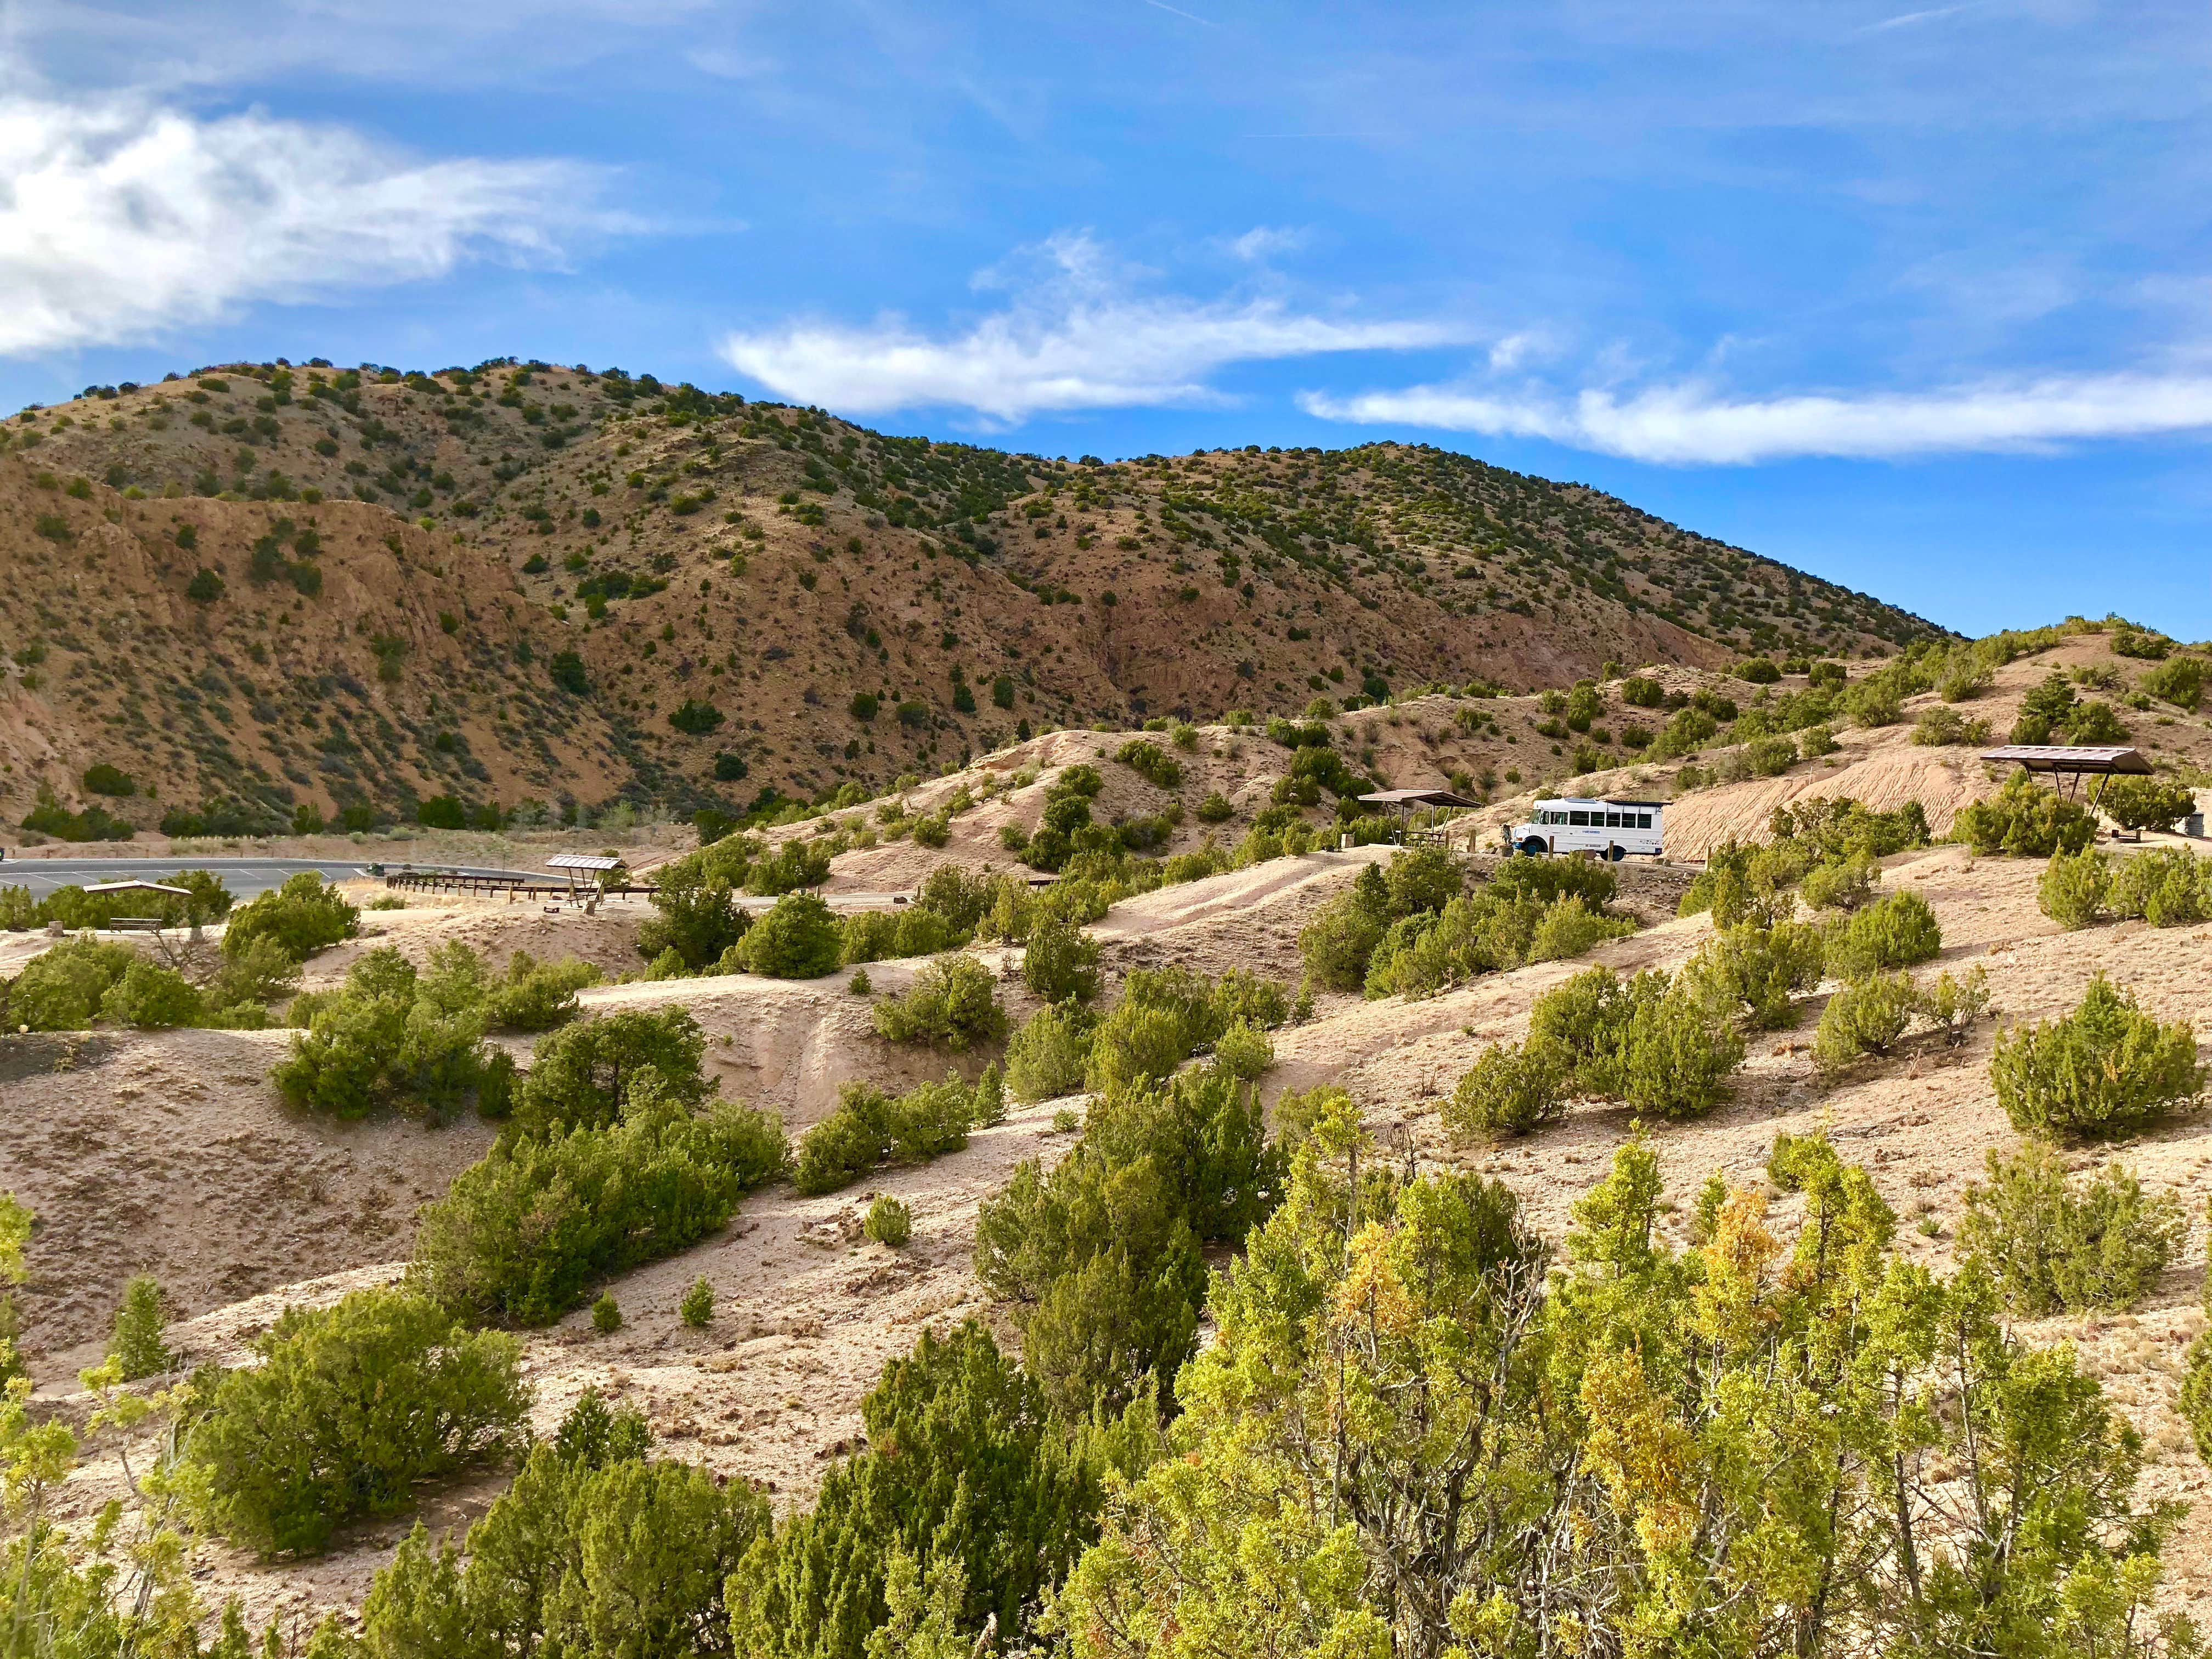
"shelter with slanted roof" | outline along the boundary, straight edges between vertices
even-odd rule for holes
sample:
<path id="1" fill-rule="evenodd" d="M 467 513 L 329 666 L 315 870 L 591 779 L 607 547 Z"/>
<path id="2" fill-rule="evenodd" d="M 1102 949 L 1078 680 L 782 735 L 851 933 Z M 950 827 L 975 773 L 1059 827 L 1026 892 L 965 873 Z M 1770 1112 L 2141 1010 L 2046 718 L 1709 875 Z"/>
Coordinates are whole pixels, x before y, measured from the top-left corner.
<path id="1" fill-rule="evenodd" d="M 194 896 L 191 890 L 179 886 L 134 878 L 86 885 L 82 890 L 88 896 L 141 892 L 173 896 L 190 899 Z M 167 925 L 161 917 L 110 916 L 106 924 L 106 931 L 158 933 Z M 194 938 L 198 937 L 198 922 L 193 921 Z"/>
<path id="2" fill-rule="evenodd" d="M 1400 842 L 1407 842 L 1409 816 L 1414 809 L 1474 809 L 1481 804 L 1448 789 L 1436 788 L 1386 790 L 1358 797 L 1360 805 L 1398 809 Z M 1419 838 L 1442 840 L 1441 832 L 1432 832 Z"/>
<path id="3" fill-rule="evenodd" d="M 2134 748 L 2113 746 L 2020 744 L 2003 746 L 1983 752 L 1980 759 L 1990 764 L 2016 764 L 2029 775 L 2050 775 L 2055 792 L 2069 799 L 2081 790 L 2083 779 L 2091 779 L 2083 800 L 2094 811 L 2105 781 L 2114 775 L 2149 775 L 2154 770 L 2148 760 Z"/>

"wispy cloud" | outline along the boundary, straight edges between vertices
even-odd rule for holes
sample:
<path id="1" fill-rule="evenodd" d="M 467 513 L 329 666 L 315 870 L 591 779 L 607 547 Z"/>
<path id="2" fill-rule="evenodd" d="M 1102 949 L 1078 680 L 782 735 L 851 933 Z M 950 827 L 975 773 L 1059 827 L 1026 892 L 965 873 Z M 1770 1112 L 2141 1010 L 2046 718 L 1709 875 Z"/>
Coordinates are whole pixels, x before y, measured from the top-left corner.
<path id="1" fill-rule="evenodd" d="M 1308 231 L 1292 228 L 1260 226 L 1227 240 L 1225 245 L 1228 252 L 1239 259 L 1255 263 L 1304 247 L 1310 239 Z"/>
<path id="2" fill-rule="evenodd" d="M 1146 0 L 1146 3 L 1158 9 L 1208 27 L 1219 27 L 1218 24 L 1212 20 L 1202 17 L 1170 4 L 1166 3 L 1166 0 Z"/>
<path id="3" fill-rule="evenodd" d="M 302 300 L 333 291 L 441 276 L 471 258 L 556 264 L 569 238 L 621 228 L 623 222 L 593 206 L 606 174 L 567 161 L 421 161 L 389 152 L 347 131 L 247 114 L 210 120 L 131 99 L 76 104 L 0 98 L 0 355 L 20 355 L 144 337 L 172 326 L 207 322 L 247 301 Z"/>
<path id="4" fill-rule="evenodd" d="M 1928 24 L 1958 15 L 1985 9 L 1990 0 L 1968 0 L 1968 3 L 1922 9 L 1895 15 L 1863 26 L 1856 33 L 1883 33 Z"/>
<path id="5" fill-rule="evenodd" d="M 1044 267 L 1042 276 L 1016 285 L 1003 267 L 990 272 L 991 285 L 1014 289 L 1007 307 L 952 336 L 930 337 L 894 316 L 860 328 L 832 323 L 795 323 L 771 331 L 732 332 L 721 342 L 722 355 L 733 367 L 778 392 L 860 414 L 924 407 L 963 407 L 994 422 L 1014 422 L 1039 413 L 1221 402 L 1209 378 L 1230 364 L 1357 351 L 1405 349 L 1466 342 L 1464 328 L 1430 321 L 1370 321 L 1303 313 L 1271 295 L 1206 301 L 1138 293 L 1133 274 L 1118 266 L 1089 235 L 1063 233 L 1034 250 Z"/>
<path id="6" fill-rule="evenodd" d="M 1572 395 L 1431 386 L 1341 397 L 1308 392 L 1297 399 L 1306 412 L 1323 419 L 1545 439 L 1562 445 L 1656 464 L 1742 465 L 1805 457 L 1895 459 L 1951 453 L 2044 450 L 2080 441 L 2146 437 L 2212 429 L 2212 375 L 2110 374 L 1983 383 L 1920 392 L 1735 398 L 1696 383 L 1655 387 L 1625 395 L 1593 388 Z"/>

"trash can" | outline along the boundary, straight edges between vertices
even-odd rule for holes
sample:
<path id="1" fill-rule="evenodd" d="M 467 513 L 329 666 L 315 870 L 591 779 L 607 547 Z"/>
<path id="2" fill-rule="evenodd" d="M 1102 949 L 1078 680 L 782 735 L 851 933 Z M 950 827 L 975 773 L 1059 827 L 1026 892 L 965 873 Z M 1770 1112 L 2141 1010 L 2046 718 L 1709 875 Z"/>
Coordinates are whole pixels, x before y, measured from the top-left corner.
<path id="1" fill-rule="evenodd" d="M 2204 838 L 2204 816 L 2201 811 L 2187 815 L 2180 821 L 2180 830 L 2183 835 L 2193 838 Z"/>

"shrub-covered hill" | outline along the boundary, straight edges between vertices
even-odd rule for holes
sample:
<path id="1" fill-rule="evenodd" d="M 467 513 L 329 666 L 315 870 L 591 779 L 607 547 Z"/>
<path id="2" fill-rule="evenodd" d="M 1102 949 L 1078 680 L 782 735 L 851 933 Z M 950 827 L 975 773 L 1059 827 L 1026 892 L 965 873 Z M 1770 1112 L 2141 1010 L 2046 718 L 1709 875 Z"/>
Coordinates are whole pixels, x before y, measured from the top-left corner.
<path id="1" fill-rule="evenodd" d="M 1482 678 L 1518 688 L 1564 684 L 1607 661 L 1712 665 L 1748 651 L 1835 655 L 1885 652 L 1936 630 L 1896 609 L 1664 523 L 1613 498 L 1427 448 L 1387 446 L 1070 463 L 877 433 L 823 415 L 621 374 L 506 361 L 431 374 L 311 364 L 227 365 L 146 386 L 104 387 L 0 425 L 0 626 L 15 656 L 0 692 L 0 815 L 21 817 L 44 781 L 75 805 L 84 769 L 108 763 L 175 800 L 401 811 L 444 793 L 471 805 L 649 792 L 680 806 L 886 783 L 1036 726 L 1170 712 L 1200 717 Z"/>

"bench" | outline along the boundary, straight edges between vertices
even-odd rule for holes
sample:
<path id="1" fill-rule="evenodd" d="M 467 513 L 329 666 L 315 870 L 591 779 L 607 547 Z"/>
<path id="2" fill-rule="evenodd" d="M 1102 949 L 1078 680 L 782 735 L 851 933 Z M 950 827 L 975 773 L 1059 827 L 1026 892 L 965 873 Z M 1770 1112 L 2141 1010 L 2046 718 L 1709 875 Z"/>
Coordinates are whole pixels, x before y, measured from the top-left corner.
<path id="1" fill-rule="evenodd" d="M 159 932 L 169 925 L 159 918 L 143 917 L 114 917 L 107 921 L 106 930 L 114 932 Z"/>

